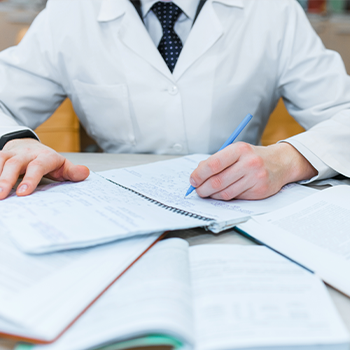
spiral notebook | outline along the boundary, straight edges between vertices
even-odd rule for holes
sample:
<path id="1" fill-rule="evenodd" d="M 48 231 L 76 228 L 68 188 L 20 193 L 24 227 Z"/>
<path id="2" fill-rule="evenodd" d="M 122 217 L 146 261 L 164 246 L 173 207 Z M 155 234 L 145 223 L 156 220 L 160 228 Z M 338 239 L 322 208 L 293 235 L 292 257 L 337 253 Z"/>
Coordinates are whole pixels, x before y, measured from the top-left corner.
<path id="1" fill-rule="evenodd" d="M 185 199 L 184 196 L 189 185 L 189 176 L 201 160 L 206 159 L 210 155 L 194 155 L 130 168 L 118 169 L 91 175 L 87 180 L 79 183 L 56 183 L 40 187 L 33 195 L 26 197 L 18 197 L 14 195 L 5 201 L 0 202 L 0 225 L 13 239 L 16 245 L 24 252 L 36 254 L 90 246 L 125 238 L 149 233 L 198 227 L 206 227 L 213 232 L 217 233 L 247 220 L 250 216 L 268 212 L 294 202 L 311 194 L 316 190 L 296 184 L 287 185 L 278 194 L 265 200 L 253 201 L 234 200 L 227 202 L 201 198 L 194 192 Z"/>
<path id="2" fill-rule="evenodd" d="M 273 196 L 263 200 L 242 200 L 220 201 L 209 198 L 201 198 L 194 192 L 185 198 L 185 193 L 188 191 L 190 174 L 195 170 L 199 162 L 208 158 L 209 154 L 196 154 L 194 155 L 132 167 L 100 172 L 100 175 L 116 184 L 169 211 L 202 221 L 201 226 L 207 227 L 211 232 L 218 233 L 247 220 L 253 215 L 269 212 L 304 198 L 316 192 L 317 190 L 294 183 L 285 186 L 280 192 Z"/>

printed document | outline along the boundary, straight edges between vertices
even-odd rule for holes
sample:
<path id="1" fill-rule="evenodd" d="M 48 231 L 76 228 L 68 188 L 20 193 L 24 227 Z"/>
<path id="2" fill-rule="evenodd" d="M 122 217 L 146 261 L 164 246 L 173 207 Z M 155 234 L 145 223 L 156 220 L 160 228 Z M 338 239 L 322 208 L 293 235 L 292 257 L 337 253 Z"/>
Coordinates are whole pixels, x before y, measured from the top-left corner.
<path id="1" fill-rule="evenodd" d="M 172 228 L 181 229 L 203 225 L 203 221 L 185 216 L 177 215 L 156 205 L 136 194 L 112 183 L 98 175 L 92 173 L 87 180 L 77 183 L 56 183 L 40 187 L 34 194 L 26 197 L 17 197 L 14 193 L 12 197 L 0 202 L 1 217 L 0 222 L 1 229 L 13 238 L 16 245 L 23 251 L 29 253 L 44 253 L 67 249 L 86 247 L 142 234 L 165 231 Z"/>
<path id="2" fill-rule="evenodd" d="M 350 200 L 350 186 L 338 186 L 320 191 L 315 194 L 296 203 L 273 212 L 256 217 L 244 224 L 237 226 L 240 230 L 296 261 L 317 274 L 325 281 L 337 289 L 350 296 Z"/>
<path id="3" fill-rule="evenodd" d="M 178 339 L 186 348 L 195 350 L 254 349 L 280 349 L 300 346 L 304 349 L 314 349 L 313 345 L 318 344 L 325 350 L 335 349 L 342 350 L 348 349 L 349 336 L 332 303 L 325 287 L 319 278 L 286 259 L 266 248 L 257 246 L 217 245 L 202 245 L 189 248 L 185 241 L 178 239 L 169 239 L 159 243 L 143 257 L 56 342 L 52 345 L 35 347 L 35 350 L 67 350 L 90 349 L 151 334 L 162 334 Z"/>

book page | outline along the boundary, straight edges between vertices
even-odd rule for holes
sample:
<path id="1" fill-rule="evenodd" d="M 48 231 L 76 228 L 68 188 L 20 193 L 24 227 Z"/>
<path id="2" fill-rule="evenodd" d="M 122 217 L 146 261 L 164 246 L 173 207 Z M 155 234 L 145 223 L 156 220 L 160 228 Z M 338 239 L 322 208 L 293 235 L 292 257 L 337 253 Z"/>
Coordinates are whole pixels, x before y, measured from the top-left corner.
<path id="1" fill-rule="evenodd" d="M 66 249 L 85 247 L 133 236 L 147 233 L 201 226 L 203 222 L 194 218 L 179 215 L 156 205 L 136 194 L 112 183 L 101 177 L 92 173 L 87 180 L 77 183 L 64 182 L 42 186 L 30 196 L 22 197 L 13 196 L 0 202 L 0 209 L 1 213 L 0 222 L 1 229 L 10 235 L 20 249 L 28 253 L 43 253 Z"/>
<path id="2" fill-rule="evenodd" d="M 350 186 L 337 186 L 319 192 L 303 200 L 274 212 L 254 218 L 254 222 L 249 222 L 238 227 L 250 235 L 284 254 L 315 272 L 328 283 L 350 296 L 350 253 Z"/>
<path id="3" fill-rule="evenodd" d="M 321 344 L 344 344 L 344 349 L 348 348 L 349 336 L 334 307 L 323 283 L 314 275 L 265 247 L 228 245 L 202 245 L 190 247 L 190 259 L 196 333 L 196 350 L 209 350 L 255 348 L 267 348 Z"/>
<path id="4" fill-rule="evenodd" d="M 213 232 L 218 232 L 240 222 L 246 221 L 250 216 L 271 211 L 303 198 L 315 192 L 315 190 L 307 187 L 296 184 L 291 184 L 286 186 L 276 195 L 263 200 L 253 201 L 238 200 L 226 201 L 220 201 L 207 198 L 205 199 L 199 197 L 195 191 L 186 198 L 184 197 L 189 187 L 189 177 L 200 161 L 209 157 L 209 155 L 202 155 L 198 154 L 149 164 L 127 168 L 111 170 L 98 173 L 105 177 L 128 188 L 130 188 L 148 197 L 156 200 L 166 205 L 219 221 L 222 225 L 213 224 L 211 228 Z"/>
<path id="5" fill-rule="evenodd" d="M 34 256 L 23 254 L 14 246 L 5 233 L 0 230 L 0 298 L 1 302 L 0 313 L 0 333 L 8 333 L 19 336 L 23 336 L 45 340 L 52 340 L 62 332 L 95 298 L 149 247 L 157 240 L 160 234 L 139 237 L 93 248 L 46 255 Z"/>
<path id="6" fill-rule="evenodd" d="M 153 334 L 163 334 L 171 336 L 187 344 L 193 344 L 193 322 L 190 277 L 188 254 L 188 245 L 186 241 L 178 239 L 169 239 L 158 243 L 144 256 L 101 297 L 57 342 L 47 346 L 37 346 L 34 350 L 75 350 L 96 348 L 105 344 L 118 342 L 135 337 Z"/>

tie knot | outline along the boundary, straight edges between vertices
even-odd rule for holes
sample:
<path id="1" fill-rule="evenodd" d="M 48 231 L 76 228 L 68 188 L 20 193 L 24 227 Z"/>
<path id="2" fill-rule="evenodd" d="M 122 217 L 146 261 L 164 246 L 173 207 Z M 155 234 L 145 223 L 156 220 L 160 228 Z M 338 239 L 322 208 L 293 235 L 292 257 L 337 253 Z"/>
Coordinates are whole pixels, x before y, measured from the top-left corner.
<path id="1" fill-rule="evenodd" d="M 157 17 L 162 27 L 164 32 L 165 29 L 173 29 L 175 23 L 179 17 L 181 15 L 182 11 L 179 7 L 172 2 L 165 2 L 159 1 L 153 5 L 151 9 Z"/>

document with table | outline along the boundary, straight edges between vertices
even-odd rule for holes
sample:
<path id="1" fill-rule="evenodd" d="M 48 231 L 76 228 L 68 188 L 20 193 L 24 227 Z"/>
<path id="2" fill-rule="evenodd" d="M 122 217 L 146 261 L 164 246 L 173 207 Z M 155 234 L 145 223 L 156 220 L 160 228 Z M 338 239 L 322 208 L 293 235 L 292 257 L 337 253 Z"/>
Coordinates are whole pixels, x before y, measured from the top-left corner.
<path id="1" fill-rule="evenodd" d="M 179 239 L 169 239 L 158 243 L 124 275 L 56 342 L 51 345 L 33 347 L 37 350 L 68 350 L 108 348 L 107 344 L 120 343 L 120 346 L 111 348 L 122 349 L 124 344 L 128 347 L 128 341 L 139 339 L 138 344 L 142 347 L 142 338 L 147 346 L 147 335 L 162 335 L 165 344 L 173 344 L 178 349 L 219 350 L 224 349 L 316 349 L 315 344 L 322 346 L 323 350 L 333 349 L 342 350 L 348 349 L 349 336 L 338 316 L 323 284 L 317 277 L 286 259 L 266 248 L 257 246 L 250 247 L 230 245 L 202 245 L 189 248 L 187 242 Z"/>
<path id="2" fill-rule="evenodd" d="M 350 297 L 350 190 L 350 186 L 338 186 L 320 191 L 302 200 L 273 212 L 259 216 L 255 216 L 246 223 L 239 225 L 238 229 L 242 232 L 269 246 L 300 264 L 313 271 L 327 283 Z"/>
<path id="3" fill-rule="evenodd" d="M 189 183 L 189 176 L 201 160 L 205 159 L 210 155 L 194 155 L 140 166 L 92 174 L 87 180 L 79 183 L 52 184 L 42 187 L 29 197 L 16 197 L 15 195 L 0 203 L 0 225 L 13 239 L 16 245 L 24 252 L 36 254 L 90 246 L 128 237 L 156 232 L 197 227 L 206 227 L 213 232 L 217 233 L 247 220 L 250 216 L 268 212 L 294 202 L 313 193 L 315 190 L 296 184 L 287 185 L 275 196 L 259 201 L 235 200 L 228 202 L 200 198 L 195 192 L 184 199 Z"/>

